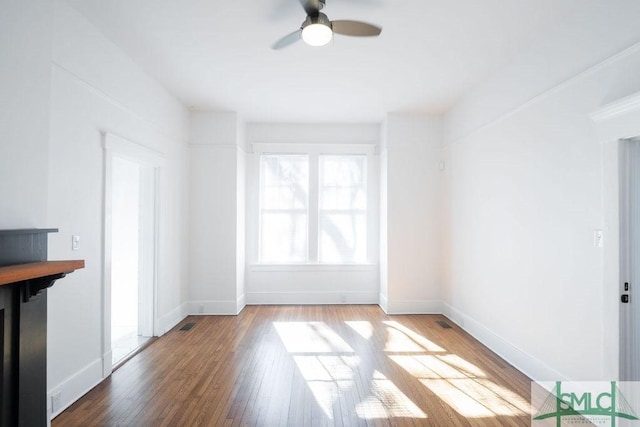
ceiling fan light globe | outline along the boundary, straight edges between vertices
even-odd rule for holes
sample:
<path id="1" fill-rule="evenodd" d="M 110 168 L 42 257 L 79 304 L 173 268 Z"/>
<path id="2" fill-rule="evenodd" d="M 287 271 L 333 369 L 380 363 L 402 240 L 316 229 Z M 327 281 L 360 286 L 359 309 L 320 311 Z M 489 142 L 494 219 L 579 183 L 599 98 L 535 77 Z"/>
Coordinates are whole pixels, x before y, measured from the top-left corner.
<path id="1" fill-rule="evenodd" d="M 302 38 L 304 42 L 308 45 L 313 46 L 323 46 L 327 44 L 331 41 L 333 36 L 333 32 L 330 27 L 324 24 L 320 23 L 316 23 L 305 26 L 302 32 Z"/>

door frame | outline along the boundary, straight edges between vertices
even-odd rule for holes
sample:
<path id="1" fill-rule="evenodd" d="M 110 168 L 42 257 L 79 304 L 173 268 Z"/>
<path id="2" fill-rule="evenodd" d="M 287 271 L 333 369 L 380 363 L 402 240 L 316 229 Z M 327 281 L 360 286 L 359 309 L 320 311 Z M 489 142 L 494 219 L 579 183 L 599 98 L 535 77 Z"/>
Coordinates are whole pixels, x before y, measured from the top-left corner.
<path id="1" fill-rule="evenodd" d="M 132 161 L 151 172 L 146 176 L 150 181 L 152 203 L 151 214 L 153 223 L 151 245 L 143 249 L 142 262 L 145 271 L 140 273 L 146 277 L 144 287 L 152 292 L 152 300 L 150 318 L 146 319 L 153 335 L 158 336 L 157 284 L 158 278 L 160 203 L 160 178 L 165 159 L 162 153 L 109 132 L 102 132 L 104 159 L 104 173 L 103 238 L 103 263 L 102 267 L 103 283 L 102 326 L 102 362 L 103 378 L 108 377 L 112 371 L 111 314 L 112 305 L 111 300 L 111 271 L 112 261 L 111 257 L 112 241 L 112 200 L 113 158 L 117 157 Z M 141 183 L 144 178 L 141 172 Z"/>
<path id="2" fill-rule="evenodd" d="M 602 373 L 603 379 L 620 379 L 623 367 L 621 363 L 623 353 L 628 350 L 622 337 L 627 331 L 621 320 L 620 297 L 623 291 L 625 261 L 622 255 L 625 248 L 623 213 L 625 200 L 622 193 L 621 185 L 624 171 L 623 164 L 627 140 L 640 136 L 640 92 L 639 92 L 605 105 L 590 115 L 595 124 L 602 151 L 602 228 L 604 232 L 602 260 L 603 264 L 603 290 L 602 297 L 603 327 L 601 339 L 603 360 Z"/>

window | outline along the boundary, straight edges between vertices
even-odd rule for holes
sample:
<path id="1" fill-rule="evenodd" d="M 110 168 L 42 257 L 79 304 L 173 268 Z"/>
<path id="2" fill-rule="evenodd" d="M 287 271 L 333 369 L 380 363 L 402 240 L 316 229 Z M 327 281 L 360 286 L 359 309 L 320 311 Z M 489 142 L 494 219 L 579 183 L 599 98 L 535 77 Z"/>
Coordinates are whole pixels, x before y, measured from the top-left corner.
<path id="1" fill-rule="evenodd" d="M 253 148 L 259 148 L 256 158 L 260 170 L 256 175 L 258 226 L 256 235 L 257 247 L 256 255 L 259 264 L 366 264 L 375 249 L 370 236 L 375 226 L 371 221 L 370 205 L 375 202 L 370 196 L 372 178 L 368 170 L 373 152 L 373 146 L 296 145 L 288 144 L 266 144 Z"/>
<path id="2" fill-rule="evenodd" d="M 308 222 L 308 156 L 295 154 L 279 154 L 277 155 L 262 155 L 260 161 L 260 261 L 268 263 L 307 262 Z"/>
<path id="3" fill-rule="evenodd" d="M 320 263 L 346 263 L 367 262 L 367 210 L 366 155 L 321 155 L 319 170 L 319 259 Z"/>

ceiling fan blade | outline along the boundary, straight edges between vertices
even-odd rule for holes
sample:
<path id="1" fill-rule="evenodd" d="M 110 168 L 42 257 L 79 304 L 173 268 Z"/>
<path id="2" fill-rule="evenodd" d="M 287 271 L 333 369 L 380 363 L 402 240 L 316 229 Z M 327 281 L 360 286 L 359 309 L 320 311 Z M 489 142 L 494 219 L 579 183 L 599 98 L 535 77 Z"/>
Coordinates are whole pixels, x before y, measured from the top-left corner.
<path id="1" fill-rule="evenodd" d="M 272 49 L 277 50 L 281 49 L 290 45 L 296 42 L 301 39 L 302 28 L 283 37 L 276 42 L 272 45 Z"/>
<path id="2" fill-rule="evenodd" d="M 299 0 L 304 9 L 308 16 L 316 16 L 318 15 L 321 8 L 320 0 Z"/>
<path id="3" fill-rule="evenodd" d="M 381 35 L 380 34 L 383 29 L 374 25 L 359 21 L 345 20 L 336 20 L 331 22 L 333 31 L 335 33 L 349 36 L 364 37 Z"/>

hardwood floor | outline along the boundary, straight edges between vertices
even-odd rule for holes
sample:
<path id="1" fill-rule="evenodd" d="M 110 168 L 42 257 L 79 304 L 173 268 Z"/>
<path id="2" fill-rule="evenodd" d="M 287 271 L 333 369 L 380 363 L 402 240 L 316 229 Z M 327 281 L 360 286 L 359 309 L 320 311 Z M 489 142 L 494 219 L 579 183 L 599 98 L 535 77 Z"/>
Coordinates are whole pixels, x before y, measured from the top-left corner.
<path id="1" fill-rule="evenodd" d="M 239 316 L 191 316 L 130 360 L 108 378 L 52 421 L 52 427 L 116 425 L 143 426 L 352 426 L 530 426 L 530 380 L 441 315 L 412 315 L 388 316 L 377 306 L 342 306 L 247 306 Z M 188 323 L 196 323 L 190 331 L 181 331 L 180 327 Z M 436 321 L 446 321 L 453 328 L 443 329 Z"/>

